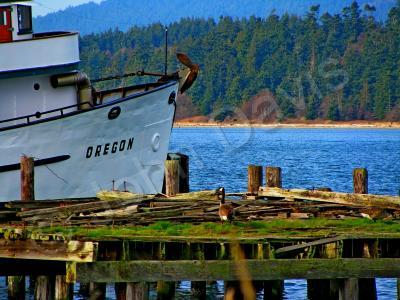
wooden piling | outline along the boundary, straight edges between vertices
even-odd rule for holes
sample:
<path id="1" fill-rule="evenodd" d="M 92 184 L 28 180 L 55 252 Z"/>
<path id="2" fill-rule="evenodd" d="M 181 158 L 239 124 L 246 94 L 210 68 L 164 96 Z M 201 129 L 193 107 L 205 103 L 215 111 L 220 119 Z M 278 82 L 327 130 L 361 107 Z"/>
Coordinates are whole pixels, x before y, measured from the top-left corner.
<path id="1" fill-rule="evenodd" d="M 307 280 L 307 295 L 309 300 L 331 299 L 334 299 L 330 297 L 330 280 L 326 280 L 322 279 L 322 280 L 318 279 L 314 279 L 312 280 Z"/>
<path id="2" fill-rule="evenodd" d="M 347 278 L 349 279 L 344 279 L 339 289 L 339 300 L 356 300 L 360 299 L 359 296 L 359 280 L 355 278 Z"/>
<path id="3" fill-rule="evenodd" d="M 165 300 L 172 299 L 174 298 L 176 285 L 175 282 L 159 281 L 158 280 L 156 290 L 157 288 L 157 300 Z M 166 259 L 166 246 L 164 242 L 160 242 L 159 244 L 158 255 L 158 259 L 162 261 Z"/>
<path id="4" fill-rule="evenodd" d="M 189 171 L 190 173 L 189 166 L 189 156 L 186 155 L 181 153 L 177 153 L 175 154 L 169 154 L 170 159 L 174 159 L 179 161 L 179 193 L 187 193 L 190 191 L 189 176 Z"/>
<path id="5" fill-rule="evenodd" d="M 168 160 L 166 161 L 165 162 L 165 179 L 166 195 L 169 196 L 173 196 L 179 193 L 180 186 L 179 183 L 179 161 L 175 160 Z"/>
<path id="6" fill-rule="evenodd" d="M 158 281 L 157 284 L 157 300 L 166 300 L 173 299 L 175 295 L 175 282 Z"/>
<path id="7" fill-rule="evenodd" d="M 368 194 L 368 173 L 367 169 L 363 168 L 358 168 L 353 170 L 353 179 L 354 193 L 361 194 Z"/>
<path id="8" fill-rule="evenodd" d="M 8 278 L 7 276 L 8 292 L 8 299 L 15 300 L 21 300 L 25 299 L 25 277 L 23 276 L 9 276 Z"/>
<path id="9" fill-rule="evenodd" d="M 80 283 L 79 286 L 79 294 L 85 297 L 88 297 L 90 292 L 90 284 L 88 283 Z"/>
<path id="10" fill-rule="evenodd" d="M 252 195 L 256 195 L 257 194 L 259 189 L 262 185 L 262 178 L 263 176 L 262 171 L 262 167 L 260 166 L 259 166 L 252 165 L 248 166 L 248 192 L 252 194 Z"/>
<path id="11" fill-rule="evenodd" d="M 198 281 L 192 281 L 191 284 L 191 297 L 194 299 L 196 299 L 201 300 L 206 299 L 206 281 L 202 281 L 196 282 Z"/>
<path id="12" fill-rule="evenodd" d="M 106 284 L 104 283 L 97 283 L 91 282 L 89 288 L 90 299 L 97 300 L 101 300 L 105 299 L 106 293 Z"/>
<path id="13" fill-rule="evenodd" d="M 37 276 L 36 278 L 35 291 L 35 300 L 43 300 L 54 299 L 55 283 L 55 279 L 54 277 L 46 276 Z"/>
<path id="14" fill-rule="evenodd" d="M 34 188 L 34 162 L 33 158 L 25 156 L 22 156 L 20 161 L 21 173 L 21 200 L 26 202 L 28 201 L 32 201 L 35 199 Z"/>
<path id="15" fill-rule="evenodd" d="M 149 287 L 148 283 L 142 282 L 138 283 L 128 283 L 126 289 L 127 287 L 126 294 L 126 299 L 144 300 L 148 300 L 149 298 Z"/>
<path id="16" fill-rule="evenodd" d="M 119 300 L 128 300 L 132 299 L 139 300 L 148 300 L 149 298 L 149 287 L 148 283 L 142 282 L 133 282 L 131 283 L 115 283 L 115 291 L 116 299 Z"/>
<path id="17" fill-rule="evenodd" d="M 190 192 L 190 181 L 189 183 L 190 175 L 189 177 L 190 172 L 189 163 L 189 156 L 179 153 L 169 153 L 167 159 L 167 161 L 177 161 L 179 165 L 178 171 L 179 183 L 179 193 L 186 193 Z M 166 176 L 164 176 L 164 180 L 162 192 L 166 195 Z"/>
<path id="18" fill-rule="evenodd" d="M 66 276 L 61 275 L 57 275 L 55 279 L 55 300 L 66 300 L 73 299 L 73 285 L 69 283 L 66 282 Z"/>
<path id="19" fill-rule="evenodd" d="M 397 278 L 397 300 L 400 300 L 400 278 Z"/>
<path id="20" fill-rule="evenodd" d="M 368 300 L 376 300 L 377 298 L 376 280 L 373 278 L 368 278 L 364 279 L 359 279 L 359 299 Z"/>
<path id="21" fill-rule="evenodd" d="M 206 281 L 192 281 L 191 284 L 191 294 L 192 298 L 200 300 L 205 299 L 206 299 Z M 193 256 L 192 254 L 192 259 L 197 260 L 205 260 L 205 254 L 204 247 L 206 246 L 199 244 L 195 244 L 194 247 Z"/>
<path id="22" fill-rule="evenodd" d="M 368 194 L 368 173 L 367 169 L 363 168 L 358 168 L 353 170 L 353 181 L 354 193 L 359 194 Z M 366 279 L 359 279 L 358 281 L 359 295 L 360 299 L 373 300 L 377 299 L 376 288 L 376 282 L 374 278 L 370 278 Z M 366 243 L 363 247 L 363 252 L 362 256 L 365 258 L 371 258 L 375 257 L 375 252 L 377 252 L 372 245 Z"/>
<path id="23" fill-rule="evenodd" d="M 115 283 L 114 289 L 115 289 L 116 300 L 126 300 L 128 299 L 126 294 L 127 290 L 127 283 Z"/>
<path id="24" fill-rule="evenodd" d="M 264 299 L 267 300 L 279 300 L 283 299 L 284 287 L 284 281 L 274 280 L 267 280 L 269 281 L 264 281 Z"/>
<path id="25" fill-rule="evenodd" d="M 277 167 L 266 167 L 266 185 L 267 187 L 271 187 L 282 188 L 282 181 L 281 168 Z"/>

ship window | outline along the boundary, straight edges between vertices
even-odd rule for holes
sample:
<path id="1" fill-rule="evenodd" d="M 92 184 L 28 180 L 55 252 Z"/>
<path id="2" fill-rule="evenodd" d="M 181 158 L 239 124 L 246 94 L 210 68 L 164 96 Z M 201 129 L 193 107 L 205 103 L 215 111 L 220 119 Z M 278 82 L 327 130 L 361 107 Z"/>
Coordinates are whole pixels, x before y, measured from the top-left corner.
<path id="1" fill-rule="evenodd" d="M 31 8 L 30 6 L 18 5 L 18 18 L 19 34 L 27 34 L 32 33 L 32 13 Z"/>
<path id="2" fill-rule="evenodd" d="M 6 13 L 5 11 L 1 11 L 0 14 L 0 26 L 8 25 L 6 23 Z"/>

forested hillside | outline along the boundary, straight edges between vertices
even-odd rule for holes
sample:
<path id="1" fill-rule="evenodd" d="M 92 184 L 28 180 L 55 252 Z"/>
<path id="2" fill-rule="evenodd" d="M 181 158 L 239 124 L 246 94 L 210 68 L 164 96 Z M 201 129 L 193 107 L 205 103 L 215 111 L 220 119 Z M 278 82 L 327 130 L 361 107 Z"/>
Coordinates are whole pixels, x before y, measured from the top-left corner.
<path id="1" fill-rule="evenodd" d="M 249 17 L 253 15 L 264 18 L 274 12 L 280 16 L 286 13 L 303 16 L 311 5 L 319 4 L 321 13 L 328 12 L 332 14 L 339 13 L 344 6 L 350 5 L 353 0 L 342 0 L 338 1 L 326 0 L 215 0 L 150 0 L 146 1 L 132 0 L 105 0 L 99 4 L 91 3 L 69 8 L 63 11 L 49 14 L 43 17 L 39 17 L 34 20 L 35 28 L 40 31 L 57 30 L 78 30 L 81 34 L 96 33 L 116 28 L 125 31 L 136 25 L 149 25 L 156 22 L 160 22 L 166 25 L 185 17 L 206 18 L 212 17 L 217 19 L 221 16 L 229 16 L 236 18 Z M 394 6 L 396 0 L 359 0 L 360 7 L 366 4 L 375 6 L 377 11 L 373 13 L 378 20 L 384 20 L 390 8 Z"/>
<path id="2" fill-rule="evenodd" d="M 271 14 L 268 18 L 253 17 L 239 20 L 224 16 L 217 21 L 210 19 L 184 19 L 169 26 L 170 47 L 170 62 L 175 61 L 174 54 L 177 50 L 185 52 L 201 65 L 200 77 L 189 93 L 194 103 L 204 115 L 219 111 L 224 111 L 224 107 L 245 107 L 248 100 L 257 95 L 264 95 L 277 104 L 275 117 L 279 119 L 295 118 L 343 120 L 366 119 L 380 119 L 400 120 L 400 4 L 400 0 L 391 10 L 385 23 L 378 22 L 371 14 L 376 9 L 372 6 L 361 7 L 355 2 L 344 8 L 340 14 L 319 13 L 319 6 L 312 6 L 304 17 Z M 82 37 L 82 67 L 93 77 L 98 77 L 145 69 L 151 71 L 163 71 L 163 53 L 164 33 L 160 23 L 142 28 L 136 27 L 124 32 L 116 30 Z M 177 63 L 171 64 L 170 71 L 175 70 Z"/>

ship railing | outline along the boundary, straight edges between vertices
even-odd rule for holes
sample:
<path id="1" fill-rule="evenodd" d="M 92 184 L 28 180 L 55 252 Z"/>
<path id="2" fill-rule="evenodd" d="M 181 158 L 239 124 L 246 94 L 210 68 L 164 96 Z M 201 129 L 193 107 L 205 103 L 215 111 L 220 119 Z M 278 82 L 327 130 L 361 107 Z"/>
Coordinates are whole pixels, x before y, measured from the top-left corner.
<path id="1" fill-rule="evenodd" d="M 2 129 L 7 127 L 11 127 L 21 125 L 28 125 L 36 122 L 40 120 L 57 117 L 61 117 L 65 115 L 73 112 L 77 109 L 79 110 L 83 107 L 88 105 L 92 108 L 93 104 L 89 102 L 83 102 L 81 103 L 72 105 L 60 108 L 50 110 L 42 112 L 36 112 L 36 113 L 18 117 L 2 120 L 0 120 L 0 128 Z M 43 116 L 48 116 L 44 118 Z M 15 123 L 11 125 L 10 123 Z"/>

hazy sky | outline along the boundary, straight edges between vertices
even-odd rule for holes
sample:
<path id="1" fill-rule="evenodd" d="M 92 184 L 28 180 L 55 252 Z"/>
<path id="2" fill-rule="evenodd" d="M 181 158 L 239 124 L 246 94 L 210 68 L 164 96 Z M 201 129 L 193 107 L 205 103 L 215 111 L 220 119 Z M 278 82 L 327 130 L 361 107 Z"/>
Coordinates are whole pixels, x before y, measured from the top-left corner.
<path id="1" fill-rule="evenodd" d="M 36 4 L 33 8 L 33 13 L 35 16 L 40 15 L 44 15 L 48 13 L 63 9 L 69 6 L 74 6 L 85 3 L 90 2 L 95 2 L 99 3 L 103 0 L 34 0 L 35 5 Z"/>

